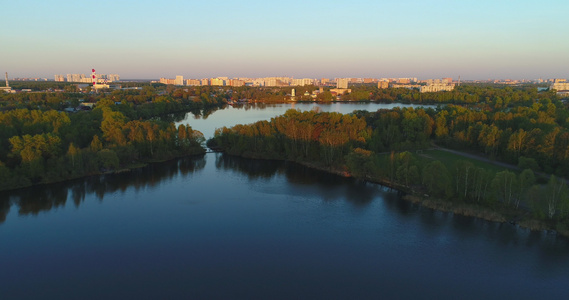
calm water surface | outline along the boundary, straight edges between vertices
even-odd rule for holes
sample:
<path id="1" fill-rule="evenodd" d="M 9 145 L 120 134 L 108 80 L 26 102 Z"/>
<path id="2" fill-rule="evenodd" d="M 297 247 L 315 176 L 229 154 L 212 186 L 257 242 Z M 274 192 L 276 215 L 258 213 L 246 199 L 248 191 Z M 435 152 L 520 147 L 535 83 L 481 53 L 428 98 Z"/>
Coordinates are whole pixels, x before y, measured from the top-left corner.
<path id="1" fill-rule="evenodd" d="M 317 103 L 293 103 L 273 104 L 254 103 L 235 106 L 229 106 L 225 109 L 216 111 L 212 114 L 207 116 L 195 115 L 191 113 L 187 114 L 185 119 L 176 124 L 189 124 L 193 129 L 201 131 L 207 139 L 213 137 L 215 129 L 225 126 L 230 127 L 239 124 L 249 124 L 261 120 L 269 120 L 273 117 L 284 114 L 289 109 L 295 109 L 303 111 L 309 111 L 315 109 L 325 112 L 351 113 L 355 110 L 362 110 L 375 111 L 379 109 L 390 109 L 396 107 L 420 107 L 422 105 L 393 103 L 394 104 L 368 103 L 331 103 L 327 104 Z M 436 108 L 436 105 L 424 105 L 421 107 L 427 107 Z"/>
<path id="2" fill-rule="evenodd" d="M 0 289 L 3 299 L 104 299 L 112 298 L 275 299 L 308 298 L 313 299 L 412 298 L 544 298 L 561 299 L 567 295 L 569 278 L 569 243 L 548 233 L 533 233 L 513 227 L 424 209 L 400 200 L 396 193 L 377 185 L 331 175 L 292 164 L 242 159 L 211 153 L 199 158 L 188 158 L 152 166 L 126 174 L 94 177 L 67 183 L 3 194 L 0 203 L 3 222 L 0 226 Z"/>
<path id="3" fill-rule="evenodd" d="M 340 177 L 282 162 L 249 160 L 212 153 L 196 158 L 187 158 L 155 165 L 128 173 L 92 177 L 60 184 L 0 193 L 0 299 L 300 299 L 359 299 L 426 298 L 479 299 L 483 298 L 564 299 L 569 293 L 569 241 L 546 232 L 533 233 L 507 224 L 498 224 L 425 209 L 400 200 L 397 194 L 378 185 Z M 194 128 L 205 132 L 212 120 L 218 120 L 217 127 L 225 126 L 250 113 L 266 119 L 282 113 L 287 107 L 283 111 L 232 109 L 215 112 L 206 119 L 186 119 Z"/>

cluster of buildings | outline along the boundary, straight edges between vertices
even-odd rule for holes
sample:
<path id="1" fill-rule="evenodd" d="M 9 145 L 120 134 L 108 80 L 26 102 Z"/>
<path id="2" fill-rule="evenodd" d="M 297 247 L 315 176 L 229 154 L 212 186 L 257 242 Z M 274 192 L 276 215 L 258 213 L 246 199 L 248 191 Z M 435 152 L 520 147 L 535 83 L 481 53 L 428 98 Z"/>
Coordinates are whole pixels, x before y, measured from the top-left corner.
<path id="1" fill-rule="evenodd" d="M 397 79 L 382 79 L 378 81 L 377 86 L 379 89 L 392 88 L 399 88 L 416 89 L 423 93 L 428 92 L 451 91 L 454 89 L 455 85 L 452 78 L 435 79 L 431 79 L 420 81 L 415 78 L 401 78 Z"/>
<path id="2" fill-rule="evenodd" d="M 226 86 L 239 87 L 243 86 L 264 87 L 275 87 L 296 86 L 319 85 L 324 85 L 321 80 L 308 78 L 298 79 L 287 77 L 275 77 L 253 78 L 235 78 L 221 77 L 197 79 L 184 79 L 183 76 L 176 76 L 176 79 L 162 78 L 157 82 L 170 85 L 189 86 Z M 326 83 L 329 81 L 323 81 Z"/>
<path id="3" fill-rule="evenodd" d="M 174 78 L 161 78 L 157 82 L 170 85 L 189 86 L 229 86 L 238 87 L 242 86 L 265 87 L 307 86 L 311 85 L 318 86 L 327 86 L 347 89 L 349 84 L 376 83 L 381 81 L 386 82 L 393 82 L 403 84 L 407 84 L 417 82 L 417 78 L 384 78 L 380 79 L 372 78 L 334 78 L 336 79 L 322 78 L 318 79 L 308 78 L 276 77 L 250 78 L 245 78 L 241 77 L 237 78 L 219 77 L 214 78 L 192 79 L 185 79 L 179 75 Z"/>
<path id="4" fill-rule="evenodd" d="M 243 86 L 264 87 L 309 86 L 307 85 L 337 87 L 331 91 L 340 94 L 352 92 L 347 88 L 351 84 L 362 84 L 377 83 L 378 88 L 382 89 L 392 87 L 418 89 L 422 92 L 428 92 L 449 91 L 453 90 L 455 85 L 452 78 L 432 79 L 420 81 L 415 78 L 337 78 L 333 79 L 323 78 L 319 79 L 305 78 L 298 79 L 290 77 L 275 77 L 253 78 L 234 78 L 222 77 L 198 79 L 185 79 L 180 74 L 173 79 L 167 78 L 161 78 L 157 82 L 169 85 L 188 86 L 226 86 L 239 87 Z"/>
<path id="5" fill-rule="evenodd" d="M 472 80 L 466 81 L 466 80 L 463 82 L 476 83 L 484 83 L 505 84 L 509 85 L 530 84 L 535 84 L 550 83 L 556 80 L 557 79 L 546 79 L 538 78 L 540 79 L 535 79 L 531 80 L 527 79 L 522 79 L 518 80 L 512 79 L 496 79 L 476 80 Z"/>
<path id="6" fill-rule="evenodd" d="M 17 77 L 10 80 L 15 81 L 34 81 L 38 82 L 51 81 L 47 78 L 31 77 Z"/>
<path id="7" fill-rule="evenodd" d="M 452 78 L 444 78 L 440 80 L 438 79 L 431 79 L 427 80 L 426 85 L 424 85 L 420 87 L 420 93 L 431 92 L 447 91 L 451 91 L 454 89 L 455 85 L 453 82 Z"/>
<path id="8" fill-rule="evenodd" d="M 93 81 L 91 75 L 79 74 L 67 74 L 66 76 L 62 75 L 54 75 L 56 82 L 66 82 L 87 83 L 92 83 Z M 96 74 L 96 79 L 98 83 L 107 83 L 120 81 L 120 76 L 117 74 Z"/>
<path id="9" fill-rule="evenodd" d="M 567 96 L 569 96 L 569 82 L 566 81 L 566 79 L 556 79 L 551 82 L 550 87 L 551 90 L 556 90 L 558 95 Z"/>
<path id="10" fill-rule="evenodd" d="M 378 89 L 397 88 L 417 89 L 422 93 L 430 92 L 451 91 L 461 83 L 460 78 L 456 81 L 450 78 L 419 80 L 415 78 L 336 78 L 332 79 L 326 78 L 315 79 L 311 78 L 273 77 L 252 78 L 242 77 L 234 78 L 222 77 L 195 79 L 186 79 L 179 75 L 174 78 L 162 78 L 158 81 L 151 81 L 169 85 L 186 86 L 224 86 L 239 87 L 243 86 L 262 87 L 312 86 L 329 87 L 331 92 L 338 95 L 351 92 L 350 85 L 357 84 L 377 84 Z M 93 89 L 110 88 L 120 88 L 120 86 L 110 86 L 109 83 L 121 81 L 119 74 L 95 74 L 94 69 L 92 75 L 78 74 L 55 75 L 55 82 L 67 82 L 82 83 L 80 88 L 91 85 Z M 535 80 L 514 80 L 506 79 L 470 80 L 462 82 L 475 83 L 485 83 L 508 84 L 514 85 L 528 83 L 549 84 L 549 89 L 556 90 L 558 94 L 569 97 L 569 82 L 565 79 L 539 79 Z M 51 81 L 46 78 L 13 78 L 14 81 Z M 6 73 L 6 87 L 1 87 L 1 91 L 12 91 L 8 84 Z"/>

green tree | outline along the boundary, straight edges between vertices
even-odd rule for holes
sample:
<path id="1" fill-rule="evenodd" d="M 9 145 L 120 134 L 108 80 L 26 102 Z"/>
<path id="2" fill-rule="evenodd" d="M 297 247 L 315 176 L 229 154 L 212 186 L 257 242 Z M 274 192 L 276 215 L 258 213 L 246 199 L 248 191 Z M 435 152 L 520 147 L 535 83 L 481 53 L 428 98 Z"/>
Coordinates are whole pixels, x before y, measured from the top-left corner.
<path id="1" fill-rule="evenodd" d="M 459 160 L 454 163 L 453 168 L 454 180 L 456 193 L 460 199 L 465 199 L 467 198 L 472 179 L 473 178 L 472 174 L 474 170 L 474 166 L 471 162 L 463 160 Z"/>
<path id="2" fill-rule="evenodd" d="M 108 170 L 113 169 L 117 169 L 119 166 L 119 159 L 117 155 L 113 150 L 107 149 L 102 149 L 104 150 L 100 150 L 97 154 L 97 158 L 100 166 Z"/>
<path id="3" fill-rule="evenodd" d="M 402 184 L 408 188 L 412 182 L 419 182 L 420 178 L 419 171 L 414 156 L 410 152 L 406 151 L 405 152 L 399 153 L 396 157 L 396 163 L 397 167 L 395 173 L 397 180 Z"/>
<path id="4" fill-rule="evenodd" d="M 535 176 L 532 170 L 530 169 L 526 169 L 519 175 L 518 180 L 518 194 L 516 198 L 513 200 L 515 200 L 514 204 L 515 208 L 518 208 L 521 201 L 526 201 L 528 200 L 527 196 L 530 189 L 534 184 L 535 182 Z"/>
<path id="5" fill-rule="evenodd" d="M 568 193 L 566 184 L 564 180 L 553 175 L 551 175 L 546 188 L 545 194 L 547 206 L 547 215 L 549 219 L 553 219 L 556 214 L 560 208 L 566 204 L 568 200 Z"/>
<path id="6" fill-rule="evenodd" d="M 90 144 L 90 150 L 94 152 L 95 153 L 99 152 L 103 147 L 102 143 L 97 135 L 94 135 L 92 140 Z"/>
<path id="7" fill-rule="evenodd" d="M 423 172 L 422 181 L 426 188 L 429 194 L 440 197 L 447 198 L 452 195 L 452 182 L 448 171 L 444 164 L 437 160 L 429 163 L 423 168 Z"/>
<path id="8" fill-rule="evenodd" d="M 516 196 L 517 184 L 517 178 L 516 174 L 510 171 L 505 170 L 496 174 L 492 182 L 492 187 L 493 187 L 498 198 L 502 200 L 506 205 L 510 205 L 513 201 Z"/>
<path id="9" fill-rule="evenodd" d="M 73 143 L 70 143 L 69 148 L 68 146 L 68 151 L 67 153 L 70 158 L 71 156 L 72 166 L 74 169 L 75 167 L 75 161 L 77 154 L 78 156 L 79 150 L 79 149 L 75 147 Z"/>
<path id="10" fill-rule="evenodd" d="M 521 155 L 518 159 L 518 168 L 523 169 L 529 169 L 535 172 L 540 170 L 539 164 L 537 162 L 534 158 L 530 158 L 522 156 Z"/>

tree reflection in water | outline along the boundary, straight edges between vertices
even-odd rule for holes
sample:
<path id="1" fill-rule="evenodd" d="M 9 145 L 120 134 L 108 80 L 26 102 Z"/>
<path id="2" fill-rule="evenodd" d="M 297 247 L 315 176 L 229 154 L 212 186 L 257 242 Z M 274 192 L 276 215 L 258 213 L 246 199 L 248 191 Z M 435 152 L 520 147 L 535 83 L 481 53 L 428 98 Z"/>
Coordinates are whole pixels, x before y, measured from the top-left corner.
<path id="1" fill-rule="evenodd" d="M 279 174 L 283 174 L 289 183 L 304 189 L 307 193 L 312 190 L 320 196 L 326 201 L 332 201 L 341 199 L 345 199 L 356 206 L 367 206 L 373 199 L 378 197 L 378 190 L 384 190 L 383 186 L 376 184 L 369 183 L 351 178 L 346 178 L 323 171 L 313 169 L 297 163 L 272 160 L 261 160 L 244 158 L 222 154 L 216 156 L 216 168 L 224 170 L 228 170 L 237 171 L 247 176 L 250 181 L 262 179 L 270 179 Z"/>
<path id="2" fill-rule="evenodd" d="M 130 188 L 138 190 L 155 188 L 161 182 L 170 180 L 176 176 L 189 176 L 205 167 L 205 157 L 187 157 L 165 162 L 157 163 L 125 173 L 99 175 L 65 182 L 39 186 L 3 193 L 0 197 L 0 224 L 4 222 L 12 206 L 17 206 L 19 215 L 36 215 L 41 212 L 45 212 L 58 207 L 64 207 L 69 197 L 77 208 L 90 194 L 95 194 L 101 202 L 104 198 L 105 194 L 119 191 L 123 192 Z"/>

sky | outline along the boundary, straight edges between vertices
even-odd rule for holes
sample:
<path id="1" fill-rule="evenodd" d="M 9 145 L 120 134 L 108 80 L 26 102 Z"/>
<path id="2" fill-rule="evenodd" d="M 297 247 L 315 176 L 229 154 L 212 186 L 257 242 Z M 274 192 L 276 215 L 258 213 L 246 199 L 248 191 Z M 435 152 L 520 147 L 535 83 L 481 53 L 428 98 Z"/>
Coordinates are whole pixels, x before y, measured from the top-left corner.
<path id="1" fill-rule="evenodd" d="M 415 77 L 422 79 L 449 77 L 467 79 L 514 79 L 569 78 L 569 0 L 526 1 L 522 0 L 426 0 L 275 1 L 266 0 L 216 1 L 145 1 L 115 1 L 19 0 L 3 2 L 0 20 L 0 73 L 8 72 L 10 77 L 45 77 L 53 79 L 55 74 L 89 74 L 92 68 L 103 74 L 119 74 L 122 79 L 143 79 L 172 78 L 182 74 L 184 78 L 285 76 L 301 78 L 372 77 Z"/>

